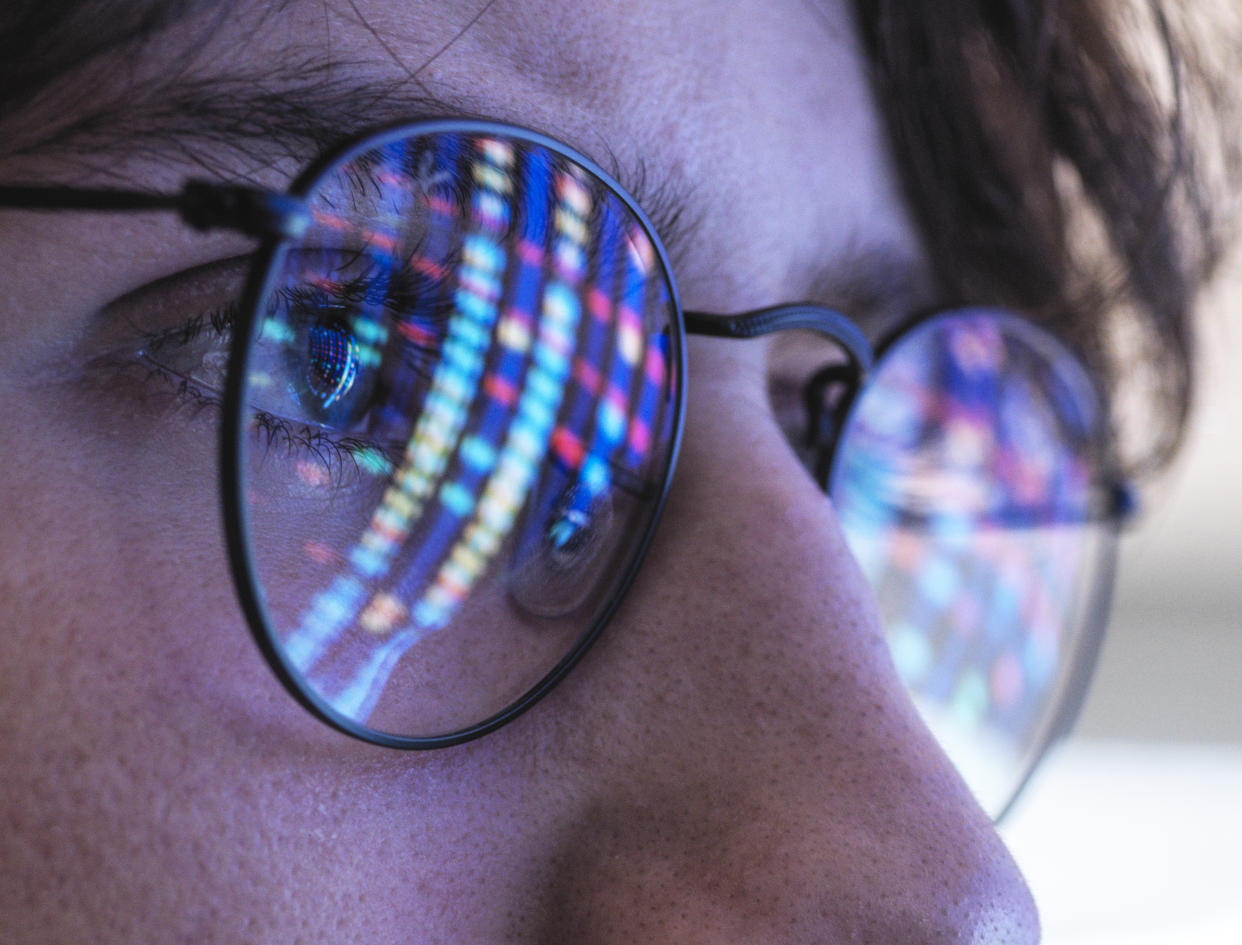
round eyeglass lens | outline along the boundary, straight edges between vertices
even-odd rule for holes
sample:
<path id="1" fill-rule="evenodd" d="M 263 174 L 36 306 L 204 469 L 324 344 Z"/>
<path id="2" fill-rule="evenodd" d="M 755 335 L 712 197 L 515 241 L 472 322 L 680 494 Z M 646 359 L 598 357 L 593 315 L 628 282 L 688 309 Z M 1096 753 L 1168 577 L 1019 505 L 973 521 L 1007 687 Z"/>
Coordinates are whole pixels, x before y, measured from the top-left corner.
<path id="1" fill-rule="evenodd" d="M 593 167 L 547 140 L 492 126 L 440 123 L 373 139 L 328 167 L 303 189 L 314 219 L 305 236 L 277 253 L 255 312 L 243 371 L 237 494 L 252 585 L 268 650 L 284 680 L 325 717 L 349 732 L 391 744 L 452 740 L 486 730 L 536 698 L 592 640 L 632 577 L 661 507 L 679 426 L 681 354 L 679 316 L 662 251 L 640 212 Z"/>
<path id="2" fill-rule="evenodd" d="M 853 407 L 839 437 L 831 493 L 850 545 L 877 596 L 893 659 L 922 716 L 980 801 L 994 817 L 1003 811 L 1081 694 L 1082 673 L 1090 667 L 1111 579 L 1116 527 L 1107 505 L 1111 495 L 1105 421 L 1096 393 L 1078 360 L 1046 332 L 1015 316 L 988 310 L 968 310 L 931 318 L 902 336 L 884 353 Z"/>

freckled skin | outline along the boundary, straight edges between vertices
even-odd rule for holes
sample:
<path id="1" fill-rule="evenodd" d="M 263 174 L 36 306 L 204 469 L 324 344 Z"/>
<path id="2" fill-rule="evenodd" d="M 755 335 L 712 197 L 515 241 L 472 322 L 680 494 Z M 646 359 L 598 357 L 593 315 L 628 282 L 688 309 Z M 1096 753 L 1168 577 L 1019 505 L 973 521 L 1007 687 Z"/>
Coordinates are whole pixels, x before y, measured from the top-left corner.
<path id="1" fill-rule="evenodd" d="M 6 266 L 0 382 L 2 443 L 0 578 L 0 942 L 633 943 L 1035 943 L 1039 926 L 1027 891 L 993 829 L 915 717 L 888 658 L 868 591 L 842 541 L 831 507 L 790 452 L 765 400 L 764 345 L 692 338 L 686 440 L 665 518 L 640 577 L 598 645 L 550 697 L 499 733 L 445 752 L 405 754 L 360 744 L 326 729 L 287 697 L 255 650 L 234 599 L 217 520 L 214 415 L 167 409 L 141 379 L 115 383 L 73 366 L 84 324 L 101 305 L 149 280 L 237 251 L 231 243 L 187 236 L 170 220 L 89 221 L 0 213 L 0 255 Z M 677 270 L 687 308 L 730 312 L 802 298 L 821 260 L 865 242 L 899 246 L 917 259 L 920 244 L 901 202 L 845 12 L 833 3 L 822 17 L 801 2 L 652 0 L 630 5 L 500 1 L 419 77 L 475 107 L 647 165 L 651 177 L 690 185 L 696 229 Z M 285 43 L 324 48 L 382 74 L 396 66 L 345 10 L 297 5 L 254 26 L 242 14 L 207 42 L 217 68 L 279 54 Z M 357 5 L 397 53 L 419 64 L 457 32 L 478 5 L 372 2 Z"/>

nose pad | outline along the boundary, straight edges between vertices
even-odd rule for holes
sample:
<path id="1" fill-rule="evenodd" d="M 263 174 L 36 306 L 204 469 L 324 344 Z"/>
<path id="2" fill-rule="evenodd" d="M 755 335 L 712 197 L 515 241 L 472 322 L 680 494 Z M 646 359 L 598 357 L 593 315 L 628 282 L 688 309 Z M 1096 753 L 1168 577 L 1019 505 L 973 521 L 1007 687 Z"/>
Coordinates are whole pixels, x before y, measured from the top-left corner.
<path id="1" fill-rule="evenodd" d="M 1028 892 L 989 822 L 919 721 L 890 660 L 870 596 L 834 522 L 830 504 L 789 448 L 766 403 L 761 370 L 715 341 L 703 341 L 698 352 L 682 458 L 663 524 L 639 579 L 606 634 L 566 687 L 583 730 L 565 746 L 582 806 L 565 823 L 547 890 L 547 942 L 922 942 L 1032 943 L 1038 940 L 1038 921 Z"/>
<path id="2" fill-rule="evenodd" d="M 860 382 L 860 373 L 856 366 L 833 364 L 822 368 L 809 378 L 802 388 L 802 397 L 806 418 L 805 431 L 796 452 L 813 475 L 815 481 L 824 491 L 828 488 L 831 471 L 831 460 L 838 435 L 848 409 L 857 393 Z"/>

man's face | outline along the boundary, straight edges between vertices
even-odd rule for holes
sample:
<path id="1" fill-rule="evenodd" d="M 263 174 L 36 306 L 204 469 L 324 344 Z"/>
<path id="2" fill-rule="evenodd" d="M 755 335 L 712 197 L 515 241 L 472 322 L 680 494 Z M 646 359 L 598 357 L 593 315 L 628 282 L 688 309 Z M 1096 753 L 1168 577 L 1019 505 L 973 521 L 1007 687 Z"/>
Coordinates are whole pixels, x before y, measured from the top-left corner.
<path id="1" fill-rule="evenodd" d="M 219 301 L 192 271 L 248 253 L 244 239 L 195 235 L 167 216 L 38 215 L 0 212 L 0 254 L 6 260 L 0 331 L 5 542 L 0 550 L 0 751 L 3 755 L 0 925 L 12 941 L 379 942 L 1035 942 L 1038 922 L 1025 887 L 987 820 L 917 719 L 889 658 L 869 592 L 844 544 L 831 506 L 790 450 L 768 398 L 768 374 L 783 345 L 691 338 L 686 437 L 666 513 L 640 576 L 602 638 L 566 681 L 530 712 L 484 739 L 440 752 L 401 753 L 358 743 L 329 730 L 292 702 L 265 665 L 238 610 L 225 557 L 215 479 L 216 413 L 116 354 L 137 350 L 136 330 L 168 330 Z M 877 322 L 904 313 L 927 280 L 919 239 L 903 206 L 850 22 L 840 3 L 783 0 L 662 0 L 623 5 L 504 0 L 465 0 L 432 4 L 358 0 L 247 10 L 181 23 L 115 68 L 61 98 L 46 127 L 63 127 L 124 97 L 130 137 L 87 149 L 32 152 L 0 162 L 0 179 L 166 188 L 197 172 L 282 186 L 298 168 L 274 135 L 201 134 L 209 109 L 188 113 L 186 88 L 212 89 L 223 112 L 232 97 L 333 106 L 356 127 L 426 110 L 425 97 L 546 132 L 641 181 L 655 217 L 681 215 L 669 245 L 686 308 L 727 313 L 807 298 Z"/>

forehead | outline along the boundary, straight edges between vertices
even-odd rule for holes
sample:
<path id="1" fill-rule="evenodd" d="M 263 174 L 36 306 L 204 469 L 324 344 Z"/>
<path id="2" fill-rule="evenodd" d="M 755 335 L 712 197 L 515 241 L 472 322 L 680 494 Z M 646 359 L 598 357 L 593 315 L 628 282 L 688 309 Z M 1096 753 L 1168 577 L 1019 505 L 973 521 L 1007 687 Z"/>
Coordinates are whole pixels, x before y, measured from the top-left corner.
<path id="1" fill-rule="evenodd" d="M 830 261 L 882 256 L 917 270 L 921 255 L 900 198 L 844 0 L 644 0 L 623 4 L 566 0 L 294 1 L 283 4 L 225 4 L 183 19 L 151 36 L 97 97 L 103 117 L 88 120 L 93 153 L 122 152 L 109 159 L 108 173 L 123 173 L 134 151 L 146 175 L 158 151 L 175 152 L 176 161 L 161 159 L 172 187 L 183 163 L 228 176 L 254 173 L 277 186 L 329 139 L 372 125 L 421 115 L 453 112 L 510 120 L 567 141 L 622 177 L 657 219 L 681 214 L 683 245 L 672 245 L 684 297 L 689 307 L 732 310 L 821 295 Z M 270 158 L 273 142 L 289 160 Z"/>

